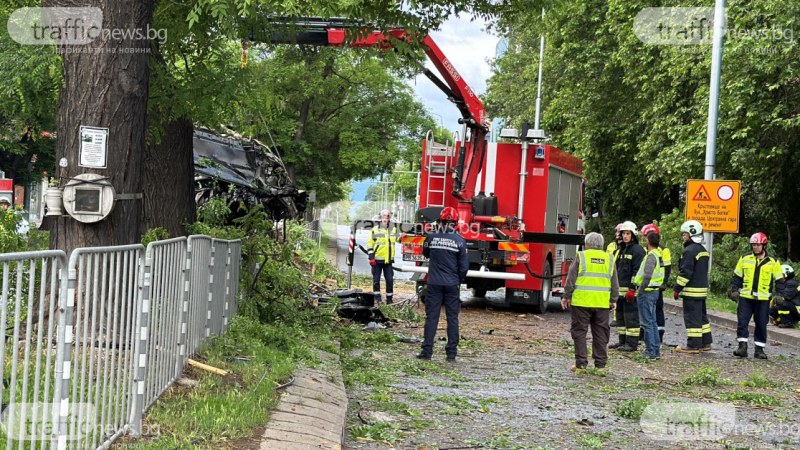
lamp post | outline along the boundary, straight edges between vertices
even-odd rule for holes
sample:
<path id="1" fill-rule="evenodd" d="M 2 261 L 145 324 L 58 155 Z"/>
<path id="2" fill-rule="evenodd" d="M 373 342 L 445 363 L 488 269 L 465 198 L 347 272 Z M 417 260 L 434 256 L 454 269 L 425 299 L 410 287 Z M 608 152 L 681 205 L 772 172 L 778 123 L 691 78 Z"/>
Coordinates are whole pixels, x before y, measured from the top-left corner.
<path id="1" fill-rule="evenodd" d="M 421 172 L 419 171 L 412 171 L 394 170 L 393 173 L 400 173 L 415 174 L 416 176 L 416 192 L 414 202 L 415 209 L 419 208 L 418 207 L 418 202 L 420 187 L 420 177 Z"/>
<path id="2" fill-rule="evenodd" d="M 444 129 L 443 122 L 443 118 L 441 114 L 435 113 L 434 114 L 433 112 L 429 114 L 433 115 L 438 116 L 440 121 L 440 128 Z"/>

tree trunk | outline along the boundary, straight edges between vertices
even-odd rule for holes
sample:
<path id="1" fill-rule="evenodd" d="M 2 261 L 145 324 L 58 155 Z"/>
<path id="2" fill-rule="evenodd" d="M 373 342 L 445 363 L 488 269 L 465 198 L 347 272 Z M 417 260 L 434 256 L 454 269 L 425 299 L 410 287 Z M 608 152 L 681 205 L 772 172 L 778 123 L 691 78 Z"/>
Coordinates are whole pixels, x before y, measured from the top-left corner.
<path id="1" fill-rule="evenodd" d="M 108 177 L 118 194 L 142 194 L 142 169 L 145 150 L 146 118 L 149 83 L 150 42 L 143 38 L 135 39 L 129 33 L 133 30 L 145 31 L 151 23 L 155 0 L 45 0 L 44 6 L 88 6 L 100 8 L 103 13 L 102 29 L 116 31 L 83 46 L 60 46 L 64 84 L 61 90 L 57 114 L 57 136 L 56 149 L 57 161 L 66 157 L 67 168 L 57 168 L 62 185 L 68 181 L 65 177 L 74 177 L 80 173 L 93 172 Z M 117 200 L 112 213 L 102 221 L 91 224 L 83 224 L 68 216 L 62 216 L 48 225 L 51 231 L 51 247 L 64 250 L 69 253 L 74 247 L 130 244 L 140 241 L 141 199 Z M 81 125 L 108 128 L 106 169 L 90 169 L 78 166 L 80 145 L 79 130 Z"/>
<path id="2" fill-rule="evenodd" d="M 196 212 L 194 196 L 193 127 L 192 121 L 184 117 L 165 123 L 160 133 L 160 142 L 156 143 L 151 138 L 147 145 L 144 166 L 144 189 L 143 232 L 150 228 L 164 227 L 172 237 L 184 235 L 183 222 L 191 223 L 196 220 Z M 166 209 L 163 205 L 170 205 Z"/>

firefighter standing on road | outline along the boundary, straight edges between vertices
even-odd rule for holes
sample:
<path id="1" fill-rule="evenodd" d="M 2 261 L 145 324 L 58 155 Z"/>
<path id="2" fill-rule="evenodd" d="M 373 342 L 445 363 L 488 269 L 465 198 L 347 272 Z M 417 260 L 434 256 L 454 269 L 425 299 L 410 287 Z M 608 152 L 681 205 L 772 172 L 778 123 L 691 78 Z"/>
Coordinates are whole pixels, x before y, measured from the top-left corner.
<path id="1" fill-rule="evenodd" d="M 612 257 L 616 258 L 618 249 L 622 246 L 622 237 L 620 228 L 622 225 L 621 223 L 616 225 L 615 232 L 614 241 L 610 242 L 606 248 L 606 252 L 612 254 Z"/>
<path id="2" fill-rule="evenodd" d="M 647 254 L 634 279 L 634 283 L 638 286 L 637 299 L 646 348 L 642 356 L 648 359 L 656 360 L 660 359 L 660 342 L 656 322 L 656 307 L 659 293 L 664 281 L 664 269 L 662 265 L 659 249 L 660 237 L 655 231 L 651 231 L 643 237 L 647 247 Z"/>
<path id="3" fill-rule="evenodd" d="M 593 356 L 595 368 L 603 370 L 607 362 L 607 346 L 610 334 L 607 310 L 615 308 L 619 290 L 613 257 L 607 252 L 603 252 L 603 235 L 593 232 L 586 235 L 585 240 L 586 250 L 579 252 L 569 268 L 565 284 L 564 293 L 561 303 L 563 309 L 571 308 L 571 334 L 574 342 L 575 362 L 571 369 L 574 373 L 584 370 L 588 363 L 586 333 L 591 326 Z"/>
<path id="4" fill-rule="evenodd" d="M 671 267 L 672 263 L 670 250 L 661 242 L 658 247 L 655 249 L 660 259 L 660 263 L 664 270 L 663 283 L 659 289 L 655 314 L 659 340 L 659 344 L 663 342 L 663 338 L 665 331 L 665 319 L 663 293 L 667 286 L 666 282 L 668 281 L 671 274 Z M 660 237 L 660 231 L 655 224 L 648 224 L 642 227 L 640 235 L 646 237 L 649 232 L 655 232 Z M 640 338 L 644 335 L 640 334 Z"/>
<path id="5" fill-rule="evenodd" d="M 770 315 L 775 323 L 781 328 L 792 328 L 800 319 L 800 293 L 797 278 L 796 280 L 794 270 L 788 263 L 781 266 L 783 274 L 783 279 L 776 282 L 775 294 L 771 304 Z"/>
<path id="6" fill-rule="evenodd" d="M 738 303 L 737 311 L 738 321 L 737 334 L 738 348 L 733 354 L 738 357 L 747 358 L 747 353 L 749 332 L 748 328 L 751 317 L 754 318 L 755 326 L 754 344 L 755 344 L 754 358 L 761 359 L 768 359 L 764 351 L 767 340 L 767 326 L 770 300 L 775 281 L 781 279 L 783 275 L 779 261 L 775 258 L 768 255 L 765 247 L 768 242 L 767 236 L 760 231 L 751 236 L 750 241 L 752 253 L 742 256 L 737 263 L 729 291 L 729 297 Z"/>
<path id="7" fill-rule="evenodd" d="M 624 352 L 632 352 L 637 350 L 640 330 L 638 305 L 636 301 L 634 278 L 645 256 L 645 251 L 638 243 L 636 236 L 637 228 L 633 222 L 626 221 L 621 224 L 620 229 L 623 241 L 619 250 L 616 262 L 616 266 L 621 295 L 617 301 L 616 320 L 618 325 L 619 345 L 612 347 Z"/>
<path id="8" fill-rule="evenodd" d="M 369 262 L 372 267 L 373 283 L 373 293 L 377 306 L 381 303 L 380 280 L 382 273 L 386 281 L 386 304 L 393 304 L 393 270 L 392 266 L 395 254 L 395 247 L 397 236 L 397 230 L 395 225 L 391 221 L 391 212 L 387 209 L 380 211 L 380 223 L 371 229 L 370 236 L 367 245 L 367 249 L 369 257 Z"/>
<path id="9" fill-rule="evenodd" d="M 445 347 L 447 362 L 455 362 L 459 339 L 460 285 L 465 282 L 469 266 L 469 261 L 465 239 L 454 232 L 458 217 L 454 207 L 445 207 L 441 213 L 436 231 L 427 235 L 423 244 L 423 255 L 429 259 L 428 276 L 428 288 L 425 302 L 426 318 L 424 329 L 424 339 L 421 352 L 416 358 L 430 360 L 433 352 L 434 340 L 440 317 L 442 305 L 444 305 L 447 323 L 447 343 Z"/>
<path id="10" fill-rule="evenodd" d="M 612 258 L 612 261 L 615 265 L 620 248 L 622 244 L 622 237 L 620 229 L 622 223 L 616 225 L 615 230 L 614 240 L 607 245 L 606 250 L 607 253 L 611 254 Z M 612 313 L 612 320 L 609 327 L 615 328 L 621 325 L 616 321 L 616 312 Z M 619 343 L 615 344 L 611 344 L 610 348 L 616 348 L 621 344 Z M 616 307 L 611 310 L 616 311 Z"/>
<path id="11" fill-rule="evenodd" d="M 683 223 L 680 229 L 684 242 L 684 248 L 679 263 L 679 274 L 676 280 L 673 296 L 676 300 L 680 297 L 683 301 L 683 312 L 688 344 L 676 348 L 676 352 L 694 354 L 711 349 L 712 339 L 710 323 L 707 316 L 706 302 L 708 291 L 709 254 L 702 244 L 702 225 L 697 221 L 691 220 Z"/>

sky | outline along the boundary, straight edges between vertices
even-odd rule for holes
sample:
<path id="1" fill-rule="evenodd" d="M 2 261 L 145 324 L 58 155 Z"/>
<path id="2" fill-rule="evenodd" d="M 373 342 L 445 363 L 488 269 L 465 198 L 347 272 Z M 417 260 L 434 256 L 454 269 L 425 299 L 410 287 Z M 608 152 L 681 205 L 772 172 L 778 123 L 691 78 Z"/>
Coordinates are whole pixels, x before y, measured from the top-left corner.
<path id="1" fill-rule="evenodd" d="M 454 17 L 444 23 L 439 31 L 430 32 L 433 39 L 463 78 L 476 94 L 481 95 L 486 92 L 486 81 L 491 75 L 490 60 L 494 57 L 498 38 L 485 32 L 486 25 L 483 20 L 470 22 L 470 16 L 464 14 L 460 17 Z M 461 115 L 455 105 L 448 100 L 444 93 L 424 75 L 420 74 L 413 79 L 409 80 L 409 84 L 414 88 L 416 98 L 425 106 L 431 117 L 453 132 L 457 130 L 461 133 L 461 125 L 457 124 Z M 375 181 L 352 182 L 353 191 L 350 197 L 353 201 L 363 201 L 368 188 Z M 427 59 L 426 66 L 441 78 L 438 72 L 431 62 Z M 421 141 L 425 136 L 419 136 Z"/>
<path id="2" fill-rule="evenodd" d="M 476 94 L 483 95 L 486 91 L 486 81 L 491 75 L 491 70 L 489 62 L 494 57 L 498 38 L 489 34 L 485 31 L 486 25 L 484 21 L 478 20 L 470 22 L 470 15 L 462 15 L 458 17 L 454 17 L 445 22 L 439 31 L 432 31 L 430 35 L 459 73 Z M 421 74 L 409 82 L 415 90 L 417 98 L 426 108 L 435 120 L 440 120 L 444 126 L 452 131 L 461 130 L 461 126 L 457 122 L 461 116 L 454 104 L 447 100 L 446 95 L 426 77 Z M 428 60 L 425 65 L 435 73 L 439 75 L 432 63 Z"/>

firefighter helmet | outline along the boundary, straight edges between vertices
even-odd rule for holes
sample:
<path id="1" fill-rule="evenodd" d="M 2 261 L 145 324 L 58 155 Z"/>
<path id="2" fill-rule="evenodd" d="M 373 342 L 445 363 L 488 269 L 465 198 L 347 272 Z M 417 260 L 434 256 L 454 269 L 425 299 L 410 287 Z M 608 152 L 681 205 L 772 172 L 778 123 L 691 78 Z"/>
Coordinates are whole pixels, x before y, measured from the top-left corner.
<path id="1" fill-rule="evenodd" d="M 692 237 L 701 235 L 703 232 L 702 225 L 698 221 L 694 220 L 690 220 L 685 222 L 681 225 L 680 230 L 683 233 L 687 233 Z"/>
<path id="2" fill-rule="evenodd" d="M 616 225 L 615 230 L 618 234 L 621 231 L 622 223 L 620 223 Z"/>
<path id="3" fill-rule="evenodd" d="M 688 233 L 692 241 L 698 244 L 702 242 L 702 236 L 703 230 L 702 226 L 698 221 L 694 220 L 690 220 L 683 223 L 680 228 L 681 233 Z"/>
<path id="4" fill-rule="evenodd" d="M 647 236 L 648 233 L 653 232 L 654 232 L 660 236 L 660 231 L 658 227 L 656 225 L 652 224 L 648 224 L 644 226 L 643 226 L 641 230 L 641 235 L 646 236 Z"/>
<path id="5" fill-rule="evenodd" d="M 384 209 L 380 211 L 380 217 L 383 218 L 391 218 L 392 214 L 390 210 L 388 209 Z"/>
<path id="6" fill-rule="evenodd" d="M 626 221 L 619 225 L 619 231 L 630 231 L 633 235 L 637 235 L 639 233 L 638 232 L 636 224 L 631 221 Z"/>
<path id="7" fill-rule="evenodd" d="M 793 267 L 787 264 L 784 264 L 780 266 L 783 273 L 786 278 L 790 278 L 794 275 L 794 271 Z"/>
<path id="8" fill-rule="evenodd" d="M 757 232 L 750 237 L 749 243 L 752 244 L 759 244 L 764 245 L 768 243 L 768 239 L 766 235 L 762 232 Z"/>
<path id="9" fill-rule="evenodd" d="M 456 209 L 453 207 L 446 207 L 442 209 L 439 218 L 439 222 L 458 222 L 458 215 Z"/>

